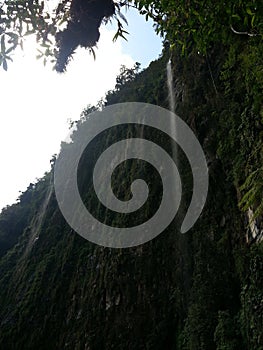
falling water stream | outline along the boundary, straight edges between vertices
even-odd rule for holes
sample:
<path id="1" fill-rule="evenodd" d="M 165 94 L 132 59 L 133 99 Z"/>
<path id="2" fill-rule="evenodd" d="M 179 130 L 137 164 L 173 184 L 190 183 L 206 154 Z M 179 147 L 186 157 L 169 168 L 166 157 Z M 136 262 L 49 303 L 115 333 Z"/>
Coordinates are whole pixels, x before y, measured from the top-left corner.
<path id="1" fill-rule="evenodd" d="M 174 140 L 175 138 L 176 140 L 176 126 L 175 117 L 174 119 L 173 115 L 175 112 L 175 100 L 174 87 L 174 83 L 172 67 L 171 59 L 170 58 L 167 64 L 167 83 L 168 89 L 169 103 L 169 107 L 172 115 L 171 116 L 171 126 L 170 124 L 171 130 L 171 134 Z M 177 146 L 175 142 L 172 142 L 172 153 L 174 162 L 178 165 L 178 157 Z"/>
<path id="2" fill-rule="evenodd" d="M 46 217 L 46 213 L 52 194 L 54 190 L 53 183 L 53 175 L 51 172 L 51 174 L 47 190 L 45 195 L 43 201 L 42 205 L 40 207 L 38 212 L 33 219 L 30 226 L 30 236 L 28 237 L 28 241 L 26 247 L 25 245 L 25 249 L 20 258 L 20 262 L 16 272 L 14 274 L 14 281 L 19 282 L 20 279 L 23 275 L 23 271 L 26 267 L 26 262 L 27 260 L 25 259 L 30 253 L 34 245 L 39 238 L 39 235 L 43 224 Z"/>
<path id="3" fill-rule="evenodd" d="M 176 103 L 175 98 L 174 81 L 171 58 L 170 58 L 167 64 L 167 84 L 168 90 L 169 104 L 170 114 L 171 112 L 170 121 L 170 134 L 172 137 L 171 144 L 172 158 L 177 167 L 179 172 L 178 148 L 177 143 L 173 140 L 177 139 L 177 130 L 176 126 L 175 109 Z M 176 178 L 176 175 L 174 175 L 174 178 Z M 176 188 L 176 183 L 174 185 Z"/>
<path id="4" fill-rule="evenodd" d="M 177 133 L 176 122 L 175 113 L 176 103 L 175 98 L 174 79 L 171 60 L 170 58 L 167 64 L 167 84 L 168 90 L 169 104 L 169 108 L 171 113 L 170 124 L 170 133 L 172 136 L 171 144 L 172 156 L 173 160 L 177 167 L 179 172 L 180 172 L 179 166 L 178 147 L 177 142 L 173 141 L 177 139 Z"/>
<path id="5" fill-rule="evenodd" d="M 167 81 L 169 96 L 170 109 L 174 114 L 175 110 L 175 100 L 174 95 L 173 82 L 173 78 L 172 65 L 171 60 L 170 58 L 167 64 Z"/>
<path id="6" fill-rule="evenodd" d="M 183 281 L 184 281 L 183 288 L 185 291 L 185 295 L 187 295 L 190 288 L 191 282 L 191 274 L 188 263 L 186 262 L 190 260 L 190 254 L 187 235 L 180 233 L 176 235 L 177 245 L 177 249 L 179 250 L 181 257 L 180 261 Z M 170 124 L 171 132 L 173 139 L 177 139 L 177 132 L 175 115 L 176 104 L 174 83 L 174 79 L 171 59 L 168 60 L 167 67 L 167 82 L 169 102 L 169 106 L 171 113 L 171 120 Z M 172 141 L 171 148 L 172 146 L 172 154 L 173 160 L 177 166 L 179 172 L 180 174 L 180 165 L 178 151 L 178 146 L 176 142 Z M 178 222 L 182 221 L 184 214 L 179 208 L 177 215 L 177 219 L 176 228 L 180 227 L 180 222 L 178 226 Z M 183 197 L 181 199 L 181 208 L 183 208 L 185 204 Z M 185 303 L 185 301 L 182 302 Z"/>
<path id="7" fill-rule="evenodd" d="M 49 204 L 53 190 L 53 178 L 52 174 L 51 174 L 49 183 L 47 191 L 43 202 L 41 206 L 38 214 L 34 219 L 32 223 L 31 230 L 32 233 L 29 240 L 25 253 L 26 255 L 31 250 L 35 242 L 38 240 L 42 225 L 45 218 L 47 208 Z"/>

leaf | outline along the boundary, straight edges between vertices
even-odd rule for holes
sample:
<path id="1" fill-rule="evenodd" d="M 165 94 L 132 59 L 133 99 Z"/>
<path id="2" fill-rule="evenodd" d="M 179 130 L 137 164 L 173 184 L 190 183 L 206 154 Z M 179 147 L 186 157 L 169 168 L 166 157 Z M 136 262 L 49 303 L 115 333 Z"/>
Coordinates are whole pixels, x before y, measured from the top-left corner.
<path id="1" fill-rule="evenodd" d="M 1 38 L 1 52 L 4 53 L 5 53 L 5 38 L 4 34 Z"/>
<path id="2" fill-rule="evenodd" d="M 6 56 L 8 54 L 15 49 L 16 45 L 12 46 L 5 52 Z"/>
<path id="3" fill-rule="evenodd" d="M 139 2 L 138 7 L 139 12 L 144 6 L 142 2 Z"/>
<path id="4" fill-rule="evenodd" d="M 120 35 L 124 40 L 128 41 L 127 38 L 123 35 L 123 31 L 122 33 L 119 33 L 119 37 Z"/>
<path id="5" fill-rule="evenodd" d="M 231 16 L 233 17 L 231 18 L 237 18 L 235 19 L 241 20 L 241 17 L 239 15 L 235 14 Z"/>
<path id="6" fill-rule="evenodd" d="M 117 32 L 114 36 L 112 40 L 113 42 L 117 42 L 116 41 L 119 35 L 118 32 Z"/>
<path id="7" fill-rule="evenodd" d="M 122 30 L 122 33 L 130 35 L 129 34 L 129 32 L 125 30 Z"/>
<path id="8" fill-rule="evenodd" d="M 247 14 L 251 15 L 252 17 L 254 14 L 254 12 L 253 14 L 250 8 L 247 8 L 246 10 Z"/>
<path id="9" fill-rule="evenodd" d="M 11 61 L 12 63 L 13 61 L 12 57 L 8 56 L 5 56 L 5 58 Z"/>
<path id="10" fill-rule="evenodd" d="M 254 25 L 254 24 L 256 16 L 254 15 L 251 20 L 251 25 L 253 29 Z"/>
<path id="11" fill-rule="evenodd" d="M 120 12 L 118 14 L 121 19 L 128 25 L 128 22 L 124 15 Z"/>
<path id="12" fill-rule="evenodd" d="M 91 47 L 89 51 L 90 51 L 90 52 L 93 56 L 94 60 L 96 60 L 96 55 L 94 49 Z"/>
<path id="13" fill-rule="evenodd" d="M 3 60 L 3 68 L 6 72 L 8 68 L 6 59 L 4 57 Z"/>

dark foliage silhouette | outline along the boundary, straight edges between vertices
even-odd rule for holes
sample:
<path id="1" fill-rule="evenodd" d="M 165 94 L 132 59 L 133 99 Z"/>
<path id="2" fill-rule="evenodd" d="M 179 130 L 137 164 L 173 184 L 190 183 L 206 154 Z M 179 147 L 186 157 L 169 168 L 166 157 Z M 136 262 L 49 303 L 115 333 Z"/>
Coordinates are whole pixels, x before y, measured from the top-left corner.
<path id="1" fill-rule="evenodd" d="M 99 39 L 100 35 L 99 28 L 104 18 L 108 18 L 115 14 L 115 6 L 112 0 L 72 0 L 70 8 L 70 19 L 65 29 L 56 34 L 56 39 L 58 50 L 56 56 L 56 65 L 55 67 L 58 72 L 63 72 L 70 58 L 78 46 L 89 48 L 95 46 Z"/>

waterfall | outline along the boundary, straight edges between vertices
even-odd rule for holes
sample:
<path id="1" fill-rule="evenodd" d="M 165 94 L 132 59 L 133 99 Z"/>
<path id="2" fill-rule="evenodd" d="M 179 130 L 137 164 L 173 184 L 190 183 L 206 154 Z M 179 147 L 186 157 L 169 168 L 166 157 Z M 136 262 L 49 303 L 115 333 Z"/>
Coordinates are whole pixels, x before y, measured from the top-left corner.
<path id="1" fill-rule="evenodd" d="M 179 172 L 178 148 L 178 146 L 174 139 L 177 139 L 177 132 L 175 114 L 175 99 L 174 80 L 172 68 L 172 63 L 170 58 L 167 64 L 167 85 L 168 89 L 169 107 L 171 115 L 170 118 L 170 133 L 172 137 L 171 142 L 171 144 L 172 158 L 177 167 Z M 175 173 L 174 175 L 174 179 L 176 177 Z M 176 187 L 176 184 L 173 185 Z"/>
<path id="2" fill-rule="evenodd" d="M 13 283 L 18 283 L 26 268 L 26 261 L 28 261 L 24 258 L 30 253 L 35 243 L 39 238 L 40 231 L 46 217 L 46 211 L 50 202 L 51 197 L 54 189 L 53 186 L 53 174 L 51 170 L 50 179 L 48 185 L 48 187 L 42 203 L 39 209 L 39 211 L 35 216 L 32 221 L 30 227 L 28 240 L 24 250 L 19 259 L 19 264 L 17 269 L 13 276 L 15 282 Z"/>
<path id="3" fill-rule="evenodd" d="M 174 93 L 173 82 L 173 78 L 172 65 L 171 60 L 170 58 L 167 64 L 167 81 L 169 97 L 169 105 L 171 112 L 175 113 L 175 100 Z"/>
<path id="4" fill-rule="evenodd" d="M 175 112 L 175 101 L 174 82 L 171 59 L 170 58 L 167 64 L 167 86 L 168 88 L 169 106 L 171 113 L 171 131 L 172 137 L 176 139 L 176 128 L 175 117 L 174 119 L 173 115 Z M 177 146 L 175 142 L 172 142 L 172 153 L 174 162 L 178 165 L 178 155 Z"/>
<path id="5" fill-rule="evenodd" d="M 191 283 L 191 277 L 190 266 L 187 266 L 187 262 L 191 258 L 191 254 L 188 242 L 187 235 L 178 233 L 176 237 L 177 241 L 177 246 L 182 256 L 180 262 L 182 273 L 182 277 L 184 281 L 184 287 L 186 295 L 190 287 Z M 178 96 L 178 91 L 174 87 L 174 79 L 171 59 L 168 60 L 167 67 L 167 82 L 169 102 L 169 107 L 171 114 L 171 123 L 170 121 L 171 134 L 174 139 L 177 139 L 177 132 L 175 116 L 176 102 L 176 96 Z M 178 151 L 178 147 L 177 143 L 173 141 L 171 145 L 172 147 L 172 157 L 177 167 L 180 174 L 180 165 Z M 183 196 L 181 199 L 181 209 L 179 208 L 177 215 L 177 219 L 176 228 L 181 226 L 177 224 L 183 221 L 184 215 L 184 210 L 185 202 Z M 183 303 L 185 305 L 186 302 L 184 300 Z"/>
<path id="6" fill-rule="evenodd" d="M 35 242 L 38 240 L 40 232 L 43 222 L 45 218 L 46 211 L 50 201 L 53 191 L 53 175 L 51 172 L 50 177 L 50 179 L 45 197 L 43 202 L 37 215 L 33 220 L 32 224 L 31 225 L 31 235 L 29 239 L 29 241 L 26 248 L 25 255 L 29 253 L 29 252 L 32 248 Z"/>

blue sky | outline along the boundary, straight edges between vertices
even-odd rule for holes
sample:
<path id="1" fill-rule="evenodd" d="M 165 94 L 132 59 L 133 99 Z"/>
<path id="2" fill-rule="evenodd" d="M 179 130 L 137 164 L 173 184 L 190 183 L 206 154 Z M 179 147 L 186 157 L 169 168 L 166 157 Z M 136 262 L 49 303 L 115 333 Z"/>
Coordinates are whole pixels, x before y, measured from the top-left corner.
<path id="1" fill-rule="evenodd" d="M 122 64 L 132 67 L 136 61 L 142 63 L 142 68 L 147 67 L 151 61 L 159 57 L 162 49 L 161 39 L 156 36 L 151 22 L 147 22 L 132 8 L 126 15 L 129 23 L 128 32 L 128 42 L 122 39 L 112 42 L 115 31 L 109 26 L 101 28 L 101 37 L 96 50 L 96 61 L 85 49 L 79 49 L 71 62 L 65 74 L 56 74 L 48 64 L 45 68 L 41 62 L 36 60 L 36 50 L 33 38 L 29 37 L 25 45 L 24 52 L 16 52 L 7 72 L 0 69 L 0 78 L 2 87 L 0 99 L 1 109 L 0 162 L 1 166 L 0 181 L 0 209 L 15 202 L 19 195 L 19 191 L 24 191 L 30 182 L 34 182 L 50 169 L 49 161 L 54 153 L 58 153 L 61 141 L 66 139 L 69 126 L 69 119 L 74 120 L 79 119 L 80 114 L 88 104 L 96 104 L 105 94 L 109 90 L 114 89 L 116 77 Z"/>
<path id="2" fill-rule="evenodd" d="M 138 14 L 138 11 L 131 7 L 127 12 L 124 9 L 123 13 L 125 17 L 128 21 L 128 25 L 127 30 L 130 33 L 127 36 L 128 41 L 123 40 L 122 43 L 123 52 L 130 55 L 134 60 L 140 62 L 143 68 L 147 67 L 153 59 L 158 57 L 162 50 L 162 39 L 155 34 L 153 27 L 153 21 L 149 19 L 146 23 L 145 17 Z M 110 23 L 108 26 L 110 28 L 115 28 L 114 23 L 111 27 Z M 125 23 L 122 24 L 126 27 Z"/>

